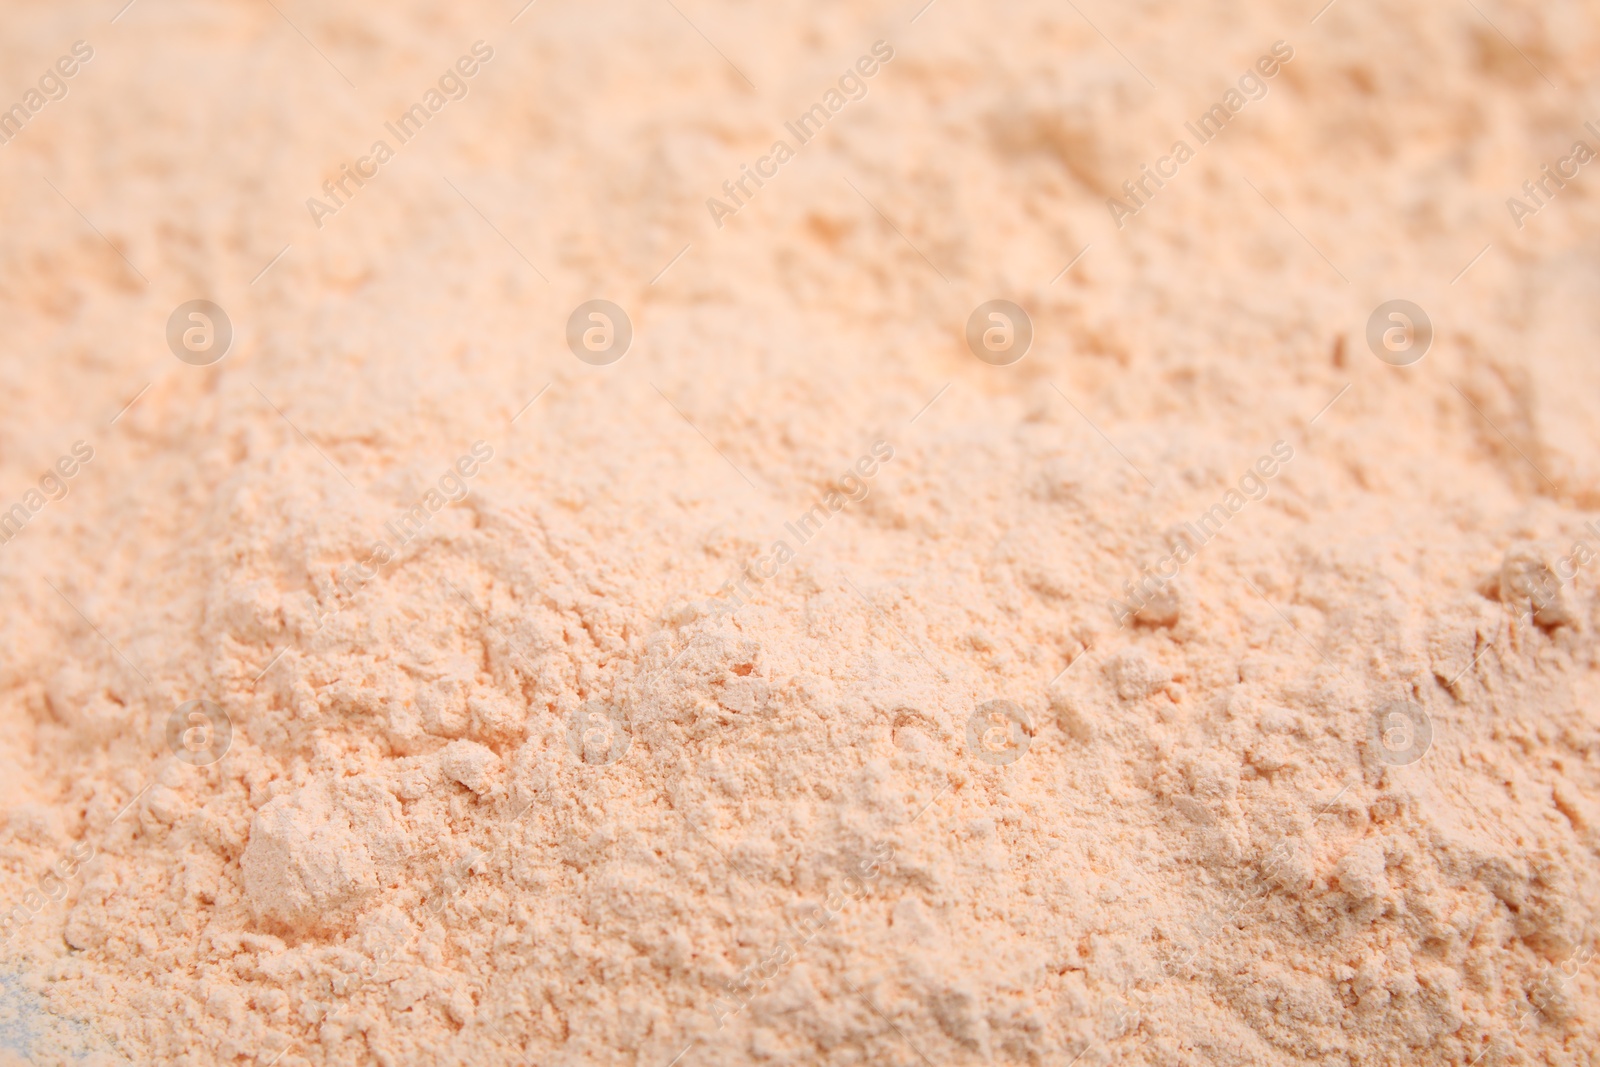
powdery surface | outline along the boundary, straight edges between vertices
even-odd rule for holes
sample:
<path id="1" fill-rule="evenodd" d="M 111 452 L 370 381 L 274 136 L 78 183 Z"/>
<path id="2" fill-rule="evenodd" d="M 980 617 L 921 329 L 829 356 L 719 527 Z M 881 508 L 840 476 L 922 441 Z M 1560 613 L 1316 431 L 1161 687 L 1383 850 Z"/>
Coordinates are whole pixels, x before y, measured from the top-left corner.
<path id="1" fill-rule="evenodd" d="M 1532 604 L 1529 577 L 1560 566 L 1599 508 L 1596 173 L 1588 166 L 1518 231 L 1504 203 L 1598 119 L 1596 5 L 1485 5 L 1299 5 L 962 5 L 909 6 L 541 3 L 356 9 L 143 1 L 124 13 L 72 4 L 12 12 L 3 46 L 7 100 L 81 38 L 95 57 L 2 149 L 0 491 L 8 508 L 80 439 L 95 455 L 0 553 L 3 877 L 4 1042 L 36 1063 L 729 1064 L 1586 1064 L 1600 1048 L 1596 563 Z M 304 206 L 479 39 L 494 50 L 468 87 L 318 231 Z M 1238 117 L 1118 230 L 1104 204 L 1280 40 L 1295 54 Z M 718 230 L 704 204 L 881 39 L 895 51 L 853 102 Z M 1106 607 L 1278 442 L 1293 455 L 1126 628 Z M 736 613 L 714 599 L 881 440 L 894 454 Z M 341 594 L 338 577 L 481 440 L 493 456 L 378 575 Z M 229 309 L 236 347 L 214 368 L 180 365 L 161 340 L 172 307 L 203 294 Z M 1425 306 L 1438 333 L 1425 360 L 1402 370 L 1371 358 L 1362 334 L 1371 308 L 1398 295 Z M 1035 348 L 1013 368 L 983 366 L 961 342 L 970 308 L 999 295 L 1029 308 Z M 630 310 L 634 348 L 609 369 L 578 363 L 561 340 L 570 309 L 600 295 Z M 205 697 L 228 711 L 232 749 L 208 767 L 174 761 L 165 738 L 174 707 Z M 1033 730 L 1025 756 L 1003 767 L 974 758 L 967 718 L 996 698 L 1021 706 Z M 1373 714 L 1396 699 L 1425 709 L 1433 745 L 1410 766 L 1384 763 Z"/>

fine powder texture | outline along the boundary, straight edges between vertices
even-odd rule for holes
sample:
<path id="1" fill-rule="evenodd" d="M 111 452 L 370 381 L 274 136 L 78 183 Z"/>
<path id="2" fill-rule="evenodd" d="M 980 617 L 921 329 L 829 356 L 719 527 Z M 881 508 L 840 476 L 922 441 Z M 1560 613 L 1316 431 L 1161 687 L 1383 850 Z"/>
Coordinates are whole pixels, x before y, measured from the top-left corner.
<path id="1" fill-rule="evenodd" d="M 28 121 L 0 147 L 8 210 L 0 247 L 0 512 L 24 517 L 0 545 L 0 1064 L 479 1065 L 1500 1065 L 1600 1063 L 1600 188 L 1599 5 L 1220 3 L 710 3 L 374 5 L 117 0 L 10 11 L 0 105 L 22 100 Z M 168 339 L 172 309 L 201 298 L 227 310 L 232 348 L 208 366 Z M 980 315 L 994 299 L 1026 309 L 1032 347 L 1007 365 Z M 597 299 L 627 312 L 631 343 L 619 362 L 596 359 L 586 311 Z M 1416 337 L 1376 310 L 1397 299 L 1425 311 L 1432 333 L 1420 362 L 1396 358 Z"/>

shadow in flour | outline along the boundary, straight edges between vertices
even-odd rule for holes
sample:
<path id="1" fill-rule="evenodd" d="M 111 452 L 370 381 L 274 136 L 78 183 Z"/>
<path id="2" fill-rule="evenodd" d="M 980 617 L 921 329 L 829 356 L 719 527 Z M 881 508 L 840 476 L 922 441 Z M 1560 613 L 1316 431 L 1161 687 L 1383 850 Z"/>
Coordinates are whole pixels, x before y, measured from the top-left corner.
<path id="1" fill-rule="evenodd" d="M 109 1045 L 82 1022 L 65 1018 L 51 1012 L 42 997 L 30 990 L 24 973 L 0 972 L 0 1067 L 9 1067 L 13 1064 L 48 1062 L 94 1064 L 126 1062 L 122 1057 L 116 1056 Z"/>

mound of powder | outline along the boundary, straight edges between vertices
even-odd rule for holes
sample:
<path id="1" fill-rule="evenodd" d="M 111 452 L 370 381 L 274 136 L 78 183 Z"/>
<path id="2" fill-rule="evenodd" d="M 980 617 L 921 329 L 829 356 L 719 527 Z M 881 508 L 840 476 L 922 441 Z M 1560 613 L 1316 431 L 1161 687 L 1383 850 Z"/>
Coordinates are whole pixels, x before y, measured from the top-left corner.
<path id="1" fill-rule="evenodd" d="M 1600 178 L 1573 147 L 1600 112 L 1583 79 L 1600 57 L 1593 7 L 1221 5 L 546 5 L 373 9 L 232 3 L 17 9 L 0 48 L 27 120 L 0 148 L 0 180 L 17 206 L 0 241 L 0 522 L 0 760 L 0 1062 L 351 1067 L 370 1064 L 711 1065 L 1500 1065 L 1593 1063 L 1600 1040 L 1600 460 L 1597 452 Z M 226 310 L 232 348 L 210 364 L 186 307 L 203 298 Z M 24 98 L 80 39 L 94 50 L 45 107 Z M 1008 364 L 989 342 L 1027 327 L 1030 349 Z"/>
<path id="2" fill-rule="evenodd" d="M 252 818 L 248 843 L 239 861 L 245 897 L 254 915 L 296 930 L 347 920 L 362 905 L 393 886 L 400 871 L 408 835 L 399 803 L 379 780 L 355 778 L 334 782 L 318 781 L 265 803 Z"/>

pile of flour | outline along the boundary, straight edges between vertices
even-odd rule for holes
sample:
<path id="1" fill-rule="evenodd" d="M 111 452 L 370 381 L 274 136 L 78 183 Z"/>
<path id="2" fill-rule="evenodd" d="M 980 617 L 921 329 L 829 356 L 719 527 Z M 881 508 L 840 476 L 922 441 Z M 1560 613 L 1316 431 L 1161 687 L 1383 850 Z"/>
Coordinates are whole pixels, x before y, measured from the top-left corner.
<path id="1" fill-rule="evenodd" d="M 940 1064 L 1585 1064 L 1600 1045 L 1600 718 L 1597 388 L 1599 182 L 1586 168 L 1529 218 L 1505 206 L 1600 113 L 1579 85 L 1600 56 L 1595 14 L 1428 2 L 1414 7 L 1014 5 L 517 6 L 346 12 L 300 5 L 59 7 L 15 14 L 0 67 L 33 72 L 82 39 L 95 58 L 0 151 L 0 181 L 17 205 L 1 243 L 0 500 L 18 500 L 81 441 L 94 457 L 1 548 L 0 1047 L 32 1064 Z M 319 228 L 304 204 L 480 39 L 495 59 Z M 739 211 L 708 219 L 705 203 L 880 40 L 894 57 Z M 1294 59 L 1131 216 L 1106 207 L 1279 40 Z M 208 367 L 173 358 L 162 333 L 175 306 L 205 297 L 228 311 L 233 349 Z M 975 307 L 1002 298 L 1028 311 L 1033 347 L 1009 367 L 975 359 L 963 332 Z M 609 366 L 575 358 L 563 333 L 575 307 L 602 298 L 627 312 L 632 346 Z M 1368 348 L 1368 317 L 1393 298 L 1425 308 L 1433 341 L 1421 361 L 1395 367 Z"/>

